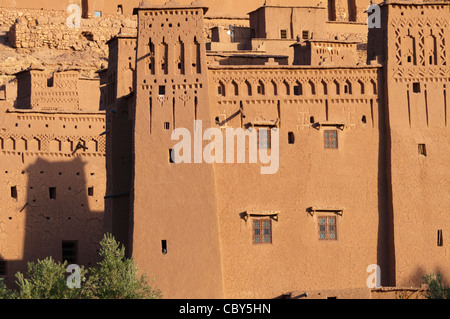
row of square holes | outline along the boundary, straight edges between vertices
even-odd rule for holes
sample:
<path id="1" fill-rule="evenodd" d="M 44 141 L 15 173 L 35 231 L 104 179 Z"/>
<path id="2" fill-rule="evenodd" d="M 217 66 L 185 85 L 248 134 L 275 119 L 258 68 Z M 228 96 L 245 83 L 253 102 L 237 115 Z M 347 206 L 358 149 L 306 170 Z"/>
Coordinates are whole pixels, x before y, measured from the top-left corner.
<path id="1" fill-rule="evenodd" d="M 15 127 L 19 127 L 19 123 L 15 123 Z M 46 126 L 44 127 L 49 128 L 49 125 L 47 124 L 44 125 Z M 92 125 L 88 125 L 90 126 L 87 128 L 92 129 Z M 31 124 L 28 124 L 28 128 L 31 128 Z M 76 129 L 79 127 L 76 125 L 73 127 Z M 61 126 L 64 128 L 66 128 L 66 125 Z M 103 126 L 103 129 L 105 129 L 105 126 Z"/>

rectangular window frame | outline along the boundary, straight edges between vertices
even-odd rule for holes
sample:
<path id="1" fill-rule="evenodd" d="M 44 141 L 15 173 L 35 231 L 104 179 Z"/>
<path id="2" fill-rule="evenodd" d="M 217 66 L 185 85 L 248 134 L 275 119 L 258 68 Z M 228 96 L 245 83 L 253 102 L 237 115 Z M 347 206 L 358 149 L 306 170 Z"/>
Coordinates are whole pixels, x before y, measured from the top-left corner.
<path id="1" fill-rule="evenodd" d="M 258 245 L 268 244 L 272 244 L 273 231 L 272 222 L 271 218 L 256 218 L 252 220 L 253 230 L 252 238 L 253 244 Z"/>
<path id="2" fill-rule="evenodd" d="M 337 216 L 324 215 L 320 215 L 317 217 L 318 235 L 318 239 L 321 241 L 337 241 L 338 239 L 337 220 Z M 325 222 L 321 224 L 321 222 L 324 218 Z M 331 224 L 330 221 L 334 221 Z"/>
<path id="3" fill-rule="evenodd" d="M 258 128 L 257 134 L 258 136 L 258 149 L 271 149 L 272 143 L 272 131 L 270 127 L 264 127 L 262 128 Z M 266 134 L 266 135 L 264 134 L 265 132 Z M 261 136 L 264 135 L 266 136 Z"/>
<path id="4" fill-rule="evenodd" d="M 339 148 L 338 135 L 338 131 L 336 130 L 325 130 L 324 133 L 324 148 L 327 149 L 337 149 Z M 333 133 L 334 133 L 334 137 L 330 135 Z"/>

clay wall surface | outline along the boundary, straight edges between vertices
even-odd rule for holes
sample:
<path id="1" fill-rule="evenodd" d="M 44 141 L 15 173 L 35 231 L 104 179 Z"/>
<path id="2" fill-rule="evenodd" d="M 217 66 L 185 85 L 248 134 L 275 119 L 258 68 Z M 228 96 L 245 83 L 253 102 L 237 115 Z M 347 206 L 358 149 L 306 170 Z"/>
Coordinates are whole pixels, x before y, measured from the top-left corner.
<path id="1" fill-rule="evenodd" d="M 228 298 L 272 298 L 298 287 L 311 290 L 365 288 L 368 264 L 384 263 L 383 253 L 385 242 L 380 218 L 385 212 L 384 148 L 383 127 L 383 109 L 379 104 L 378 80 L 381 74 L 378 67 L 354 68 L 300 68 L 278 67 L 209 67 L 211 114 L 225 136 L 225 128 L 247 128 L 254 123 L 274 123 L 279 119 L 279 171 L 272 175 L 261 175 L 260 168 L 263 164 L 244 164 L 214 164 L 220 228 L 224 293 Z M 253 218 L 242 219 L 243 212 L 265 213 L 277 211 L 277 219 L 272 220 L 272 244 L 253 244 Z M 337 240 L 319 240 L 318 235 L 318 216 L 337 216 Z M 328 130 L 336 130 L 338 135 L 338 149 L 324 149 L 324 133 Z M 331 212 L 310 212 L 311 207 L 334 207 L 343 209 L 342 215 Z M 329 123 L 332 127 L 318 126 L 322 123 Z M 294 138 L 294 144 L 289 141 L 290 133 Z M 339 123 L 345 123 L 345 128 L 339 128 Z"/>
<path id="2" fill-rule="evenodd" d="M 179 166 L 170 163 L 171 133 L 177 127 L 186 128 L 193 133 L 195 119 L 203 119 L 205 126 L 210 125 L 210 111 L 208 101 L 208 86 L 205 38 L 203 32 L 203 8 L 195 6 L 186 8 L 169 5 L 161 9 L 140 9 L 139 14 L 139 33 L 137 45 L 136 88 L 135 110 L 133 114 L 133 153 L 134 159 L 132 193 L 132 208 L 134 216 L 133 241 L 133 255 L 142 270 L 148 270 L 150 276 L 157 274 L 159 287 L 168 298 L 219 298 L 223 297 L 221 269 L 221 251 L 218 225 L 213 167 L 209 165 Z"/>
<path id="3" fill-rule="evenodd" d="M 450 218 L 447 212 L 450 208 L 450 199 L 448 195 L 450 170 L 447 163 L 450 154 L 447 146 L 450 139 L 448 106 L 450 102 L 448 93 L 450 69 L 448 63 L 450 27 L 448 17 L 448 3 L 436 2 L 421 3 L 415 2 L 406 3 L 389 1 L 382 9 L 382 32 L 391 35 L 383 41 L 378 42 L 378 53 L 385 52 L 384 58 L 387 90 L 386 103 L 388 109 L 389 139 L 389 157 L 391 169 L 388 176 L 392 185 L 390 191 L 392 203 L 391 209 L 393 228 L 396 284 L 400 286 L 417 286 L 421 281 L 421 276 L 426 273 L 440 271 L 448 283 L 450 275 L 448 265 L 450 260 L 446 238 L 449 232 Z M 380 38 L 374 33 L 374 41 Z"/>
<path id="4" fill-rule="evenodd" d="M 107 182 L 107 193 L 105 203 L 105 212 L 111 224 L 111 228 L 116 238 L 125 245 L 127 254 L 131 254 L 131 235 L 130 193 L 132 177 L 132 122 L 131 118 L 134 102 L 134 70 L 136 66 L 136 38 L 118 36 L 109 41 L 109 67 L 106 73 L 107 81 L 105 94 L 108 98 L 107 107 L 106 138 L 107 155 L 106 160 Z"/>
<path id="5" fill-rule="evenodd" d="M 51 256 L 57 261 L 62 261 L 62 241 L 76 241 L 78 251 L 77 262 L 81 265 L 89 265 L 97 262 L 98 243 L 105 232 L 104 201 L 106 174 L 105 167 L 105 139 L 99 136 L 105 126 L 104 114 L 98 112 L 77 114 L 73 113 L 37 111 L 28 110 L 2 109 L 0 140 L 1 184 L 0 227 L 1 231 L 0 244 L 1 258 L 8 261 L 7 284 L 13 284 L 16 271 L 26 271 L 26 262 Z"/>

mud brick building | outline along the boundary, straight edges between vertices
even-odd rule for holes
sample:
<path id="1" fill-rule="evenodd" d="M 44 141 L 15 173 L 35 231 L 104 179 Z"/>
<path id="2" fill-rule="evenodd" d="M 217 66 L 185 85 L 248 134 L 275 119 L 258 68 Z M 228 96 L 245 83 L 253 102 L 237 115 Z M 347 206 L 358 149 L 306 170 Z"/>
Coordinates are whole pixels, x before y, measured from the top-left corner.
<path id="1" fill-rule="evenodd" d="M 128 25 L 108 40 L 108 66 L 89 79 L 73 68 L 54 73 L 34 68 L 17 73 L 14 84 L 5 86 L 0 136 L 1 188 L 0 252 L 5 278 L 29 258 L 51 255 L 60 260 L 75 255 L 79 263 L 93 263 L 97 243 L 104 231 L 112 232 L 123 244 L 142 270 L 157 276 L 157 284 L 167 298 L 267 298 L 305 296 L 313 298 L 378 298 L 399 296 L 399 291 L 419 294 L 424 273 L 440 271 L 448 281 L 450 210 L 450 186 L 448 113 L 450 2 L 388 0 L 379 4 L 381 28 L 367 28 L 368 1 L 249 1 L 242 5 L 230 0 L 218 5 L 216 1 L 121 1 L 81 1 L 86 21 L 113 15 L 129 15 L 136 25 Z M 260 164 L 215 162 L 211 164 L 192 155 L 192 163 L 173 164 L 173 131 L 178 128 L 194 133 L 199 120 L 203 129 L 216 128 L 225 135 L 226 129 L 261 130 L 280 137 L 277 144 L 258 143 L 258 148 L 279 149 L 279 166 L 274 174 L 261 174 Z M 382 289 L 368 288 L 368 266 L 379 265 Z M 9 92 L 16 90 L 18 95 L 9 101 Z"/>

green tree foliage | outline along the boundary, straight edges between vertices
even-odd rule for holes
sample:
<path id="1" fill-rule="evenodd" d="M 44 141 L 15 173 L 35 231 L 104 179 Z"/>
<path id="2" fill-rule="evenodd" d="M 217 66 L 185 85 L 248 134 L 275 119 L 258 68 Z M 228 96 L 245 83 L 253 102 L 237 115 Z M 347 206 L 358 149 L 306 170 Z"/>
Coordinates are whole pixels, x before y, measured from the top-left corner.
<path id="1" fill-rule="evenodd" d="M 70 289 L 67 284 L 67 275 L 66 271 L 67 267 L 67 263 L 57 263 L 50 257 L 43 260 L 39 260 L 35 263 L 29 261 L 26 276 L 19 272 L 16 274 L 18 290 L 12 294 L 18 299 L 73 299 L 83 297 L 84 292 L 86 289 L 84 288 L 80 290 L 74 289 Z M 86 282 L 86 275 L 87 271 L 81 268 L 81 283 Z"/>
<path id="2" fill-rule="evenodd" d="M 138 269 L 134 264 L 133 259 L 125 258 L 125 250 L 110 234 L 106 234 L 100 243 L 100 255 L 102 260 L 98 265 L 87 270 L 81 267 L 80 272 L 80 288 L 69 288 L 67 282 L 70 275 L 67 271 L 67 263 L 57 263 L 51 257 L 35 262 L 29 262 L 26 275 L 19 272 L 16 275 L 16 283 L 18 287 L 16 290 L 9 290 L 0 280 L 0 299 L 154 299 L 162 297 L 161 292 L 150 285 L 146 274 L 138 276 Z"/>
<path id="3" fill-rule="evenodd" d="M 442 280 L 443 278 L 439 271 L 435 274 L 428 274 L 423 276 L 422 279 L 424 283 L 428 286 L 428 288 L 424 296 L 428 299 L 450 299 L 450 287 L 446 287 L 443 283 Z"/>
<path id="4" fill-rule="evenodd" d="M 125 258 L 125 251 L 124 246 L 120 247 L 112 235 L 106 234 L 101 244 L 100 255 L 102 259 L 97 268 L 92 269 L 92 285 L 95 287 L 96 297 L 102 299 L 154 299 L 161 298 L 161 292 L 157 289 L 153 289 L 149 284 L 147 274 L 143 274 L 139 278 L 138 269 L 134 264 L 133 258 L 129 259 Z"/>

